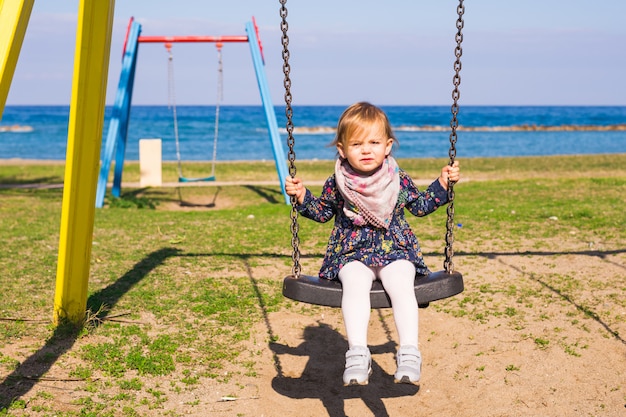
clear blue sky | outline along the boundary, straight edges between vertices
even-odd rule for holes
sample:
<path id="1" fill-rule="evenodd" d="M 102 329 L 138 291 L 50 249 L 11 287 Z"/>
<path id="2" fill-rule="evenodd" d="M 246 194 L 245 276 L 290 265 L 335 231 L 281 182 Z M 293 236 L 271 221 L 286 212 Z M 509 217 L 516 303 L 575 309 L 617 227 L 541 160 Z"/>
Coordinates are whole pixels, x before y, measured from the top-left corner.
<path id="1" fill-rule="evenodd" d="M 517 1 L 495 0 L 467 0 L 465 16 L 461 104 L 492 105 L 626 105 L 626 48 L 626 0 L 531 0 Z M 368 100 L 380 105 L 398 104 L 433 105 L 451 103 L 456 0 L 289 0 L 288 9 L 294 104 L 348 104 L 360 100 Z M 107 103 L 113 103 L 119 77 L 122 46 L 129 18 L 133 16 L 141 23 L 143 35 L 245 35 L 245 23 L 255 16 L 264 48 L 267 74 L 274 104 L 283 104 L 283 82 L 278 0 L 118 0 L 116 5 L 108 83 Z M 36 0 L 6 105 L 29 104 L 68 104 L 70 100 L 78 0 Z M 181 44 L 174 47 L 177 103 L 182 104 L 214 104 L 216 97 L 216 51 L 212 44 Z M 244 44 L 227 44 L 224 48 L 224 103 L 229 104 L 261 104 L 248 46 Z M 141 44 L 132 104 L 165 104 L 167 100 L 167 55 L 162 45 Z"/>

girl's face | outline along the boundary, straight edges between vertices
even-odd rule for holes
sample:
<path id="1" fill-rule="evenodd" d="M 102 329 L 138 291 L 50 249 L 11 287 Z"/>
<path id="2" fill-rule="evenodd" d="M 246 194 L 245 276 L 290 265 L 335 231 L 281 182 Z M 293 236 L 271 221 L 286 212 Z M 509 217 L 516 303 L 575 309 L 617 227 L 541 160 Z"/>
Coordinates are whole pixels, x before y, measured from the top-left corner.
<path id="1" fill-rule="evenodd" d="M 337 149 L 341 157 L 347 160 L 351 167 L 358 173 L 362 175 L 369 175 L 375 172 L 383 163 L 385 159 L 391 152 L 394 139 L 386 137 L 384 128 L 381 123 L 376 122 L 357 130 L 353 135 L 344 139 L 344 141 L 337 143 Z"/>

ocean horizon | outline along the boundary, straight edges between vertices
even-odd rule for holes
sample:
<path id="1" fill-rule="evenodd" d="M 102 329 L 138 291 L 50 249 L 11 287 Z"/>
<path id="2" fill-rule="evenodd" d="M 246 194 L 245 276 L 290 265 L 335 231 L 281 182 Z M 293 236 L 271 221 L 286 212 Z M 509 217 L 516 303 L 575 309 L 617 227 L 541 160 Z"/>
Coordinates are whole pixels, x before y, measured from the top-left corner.
<path id="1" fill-rule="evenodd" d="M 459 125 L 456 157 L 494 157 L 605 154 L 626 153 L 626 106 L 461 106 L 458 117 Z M 191 106 L 177 105 L 177 111 L 181 160 L 208 161 L 213 159 L 214 152 L 217 161 L 237 161 L 273 160 L 273 153 L 263 109 L 260 105 L 236 106 L 220 106 L 217 147 L 214 151 L 215 115 L 215 106 Z M 69 106 L 6 106 L 0 125 L 0 159 L 65 160 L 66 153 Z M 387 113 L 398 140 L 393 152 L 397 158 L 448 157 L 451 112 L 449 106 L 381 106 Z M 333 138 L 338 118 L 346 106 L 320 106 L 294 106 L 294 130 L 296 158 L 304 160 L 333 160 L 337 152 L 329 145 Z M 172 109 L 162 105 L 137 105 L 131 107 L 126 153 L 126 160 L 139 160 L 139 139 L 162 139 L 162 157 L 165 162 L 177 160 Z M 285 115 L 283 106 L 276 106 L 275 111 L 286 152 Z M 106 106 L 103 137 L 107 136 L 112 106 Z"/>

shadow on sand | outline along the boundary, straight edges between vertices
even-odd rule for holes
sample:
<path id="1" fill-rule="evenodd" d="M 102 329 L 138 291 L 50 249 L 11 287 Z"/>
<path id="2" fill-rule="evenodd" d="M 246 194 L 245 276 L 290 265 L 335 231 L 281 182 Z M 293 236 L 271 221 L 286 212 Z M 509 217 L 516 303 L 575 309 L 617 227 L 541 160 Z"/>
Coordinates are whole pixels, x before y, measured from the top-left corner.
<path id="1" fill-rule="evenodd" d="M 370 411 L 377 417 L 389 416 L 382 399 L 416 395 L 420 386 L 408 384 L 395 384 L 393 376 L 385 372 L 376 362 L 376 355 L 395 353 L 397 344 L 391 342 L 378 346 L 370 346 L 372 357 L 372 373 L 368 385 L 344 387 L 342 383 L 342 375 L 344 367 L 344 354 L 348 347 L 347 342 L 339 333 L 326 324 L 321 323 L 317 326 L 309 326 L 304 329 L 304 342 L 296 347 L 291 347 L 273 343 L 269 346 L 276 355 L 284 355 L 307 356 L 308 360 L 304 369 L 299 377 L 287 377 L 282 374 L 282 368 L 277 366 L 279 373 L 272 381 L 272 387 L 277 393 L 293 399 L 313 398 L 321 401 L 331 417 L 346 417 L 344 407 L 346 399 L 361 399 Z"/>

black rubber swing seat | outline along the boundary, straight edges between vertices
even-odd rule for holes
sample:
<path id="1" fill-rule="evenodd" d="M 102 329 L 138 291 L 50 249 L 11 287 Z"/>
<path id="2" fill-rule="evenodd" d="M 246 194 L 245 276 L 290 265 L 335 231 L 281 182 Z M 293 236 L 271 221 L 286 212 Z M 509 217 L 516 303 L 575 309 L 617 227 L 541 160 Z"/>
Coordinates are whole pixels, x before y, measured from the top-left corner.
<path id="1" fill-rule="evenodd" d="M 283 295 L 293 300 L 316 305 L 335 307 L 341 307 L 342 289 L 341 283 L 337 280 L 327 280 L 315 276 L 301 275 L 297 278 L 293 275 L 288 275 L 283 282 Z M 415 294 L 419 307 L 424 308 L 431 302 L 451 297 L 460 293 L 464 290 L 462 274 L 458 272 L 437 271 L 429 274 L 416 276 L 414 288 Z M 381 281 L 375 280 L 370 292 L 371 308 L 387 308 L 391 307 L 390 299 L 384 290 Z"/>

